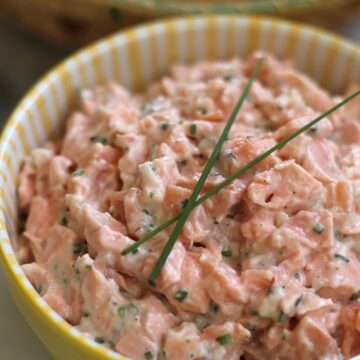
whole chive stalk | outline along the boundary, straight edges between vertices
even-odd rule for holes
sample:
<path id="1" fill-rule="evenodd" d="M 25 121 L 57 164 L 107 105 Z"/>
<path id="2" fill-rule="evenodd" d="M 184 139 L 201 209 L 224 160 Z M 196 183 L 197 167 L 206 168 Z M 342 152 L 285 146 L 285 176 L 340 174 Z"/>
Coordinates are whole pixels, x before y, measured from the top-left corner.
<path id="1" fill-rule="evenodd" d="M 293 133 L 253 160 L 213 188 L 195 201 L 193 208 L 199 205 L 228 185 L 234 180 L 253 167 L 270 155 L 283 147 L 292 140 L 312 127 L 320 121 L 337 110 L 356 97 L 360 95 L 360 90 L 350 95 L 336 105 L 326 111 L 310 122 L 309 123 Z M 166 228 L 171 225 L 179 219 L 182 213 L 182 211 L 162 224 L 152 231 L 148 233 L 142 238 L 124 250 L 121 254 L 125 255 L 130 253 Z"/>
<path id="2" fill-rule="evenodd" d="M 262 58 L 257 63 L 243 92 L 236 104 L 227 123 L 226 124 L 198 180 L 190 197 L 186 203 L 177 223 L 166 244 L 157 262 L 150 275 L 149 280 L 150 285 L 154 286 L 156 279 L 160 273 L 175 243 L 178 238 L 187 219 L 194 206 L 195 203 L 212 168 L 217 160 L 223 144 L 227 139 L 231 128 L 234 123 L 241 108 L 250 90 L 252 84 L 259 72 L 264 61 Z"/>

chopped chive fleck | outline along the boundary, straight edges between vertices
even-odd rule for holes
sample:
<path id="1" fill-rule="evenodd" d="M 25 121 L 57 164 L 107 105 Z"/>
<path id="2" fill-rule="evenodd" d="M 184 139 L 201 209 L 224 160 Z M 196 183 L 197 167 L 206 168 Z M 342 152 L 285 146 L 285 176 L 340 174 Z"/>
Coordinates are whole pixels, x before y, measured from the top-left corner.
<path id="1" fill-rule="evenodd" d="M 284 322 L 288 320 L 288 316 L 282 311 L 281 310 L 277 319 L 277 322 Z"/>
<path id="2" fill-rule="evenodd" d="M 125 152 L 128 152 L 129 150 L 129 146 L 125 146 L 124 149 Z"/>
<path id="3" fill-rule="evenodd" d="M 94 341 L 95 339 L 95 343 L 96 342 L 100 344 L 102 344 L 106 341 L 101 337 L 95 337 Z"/>
<path id="4" fill-rule="evenodd" d="M 214 218 L 213 222 L 215 225 L 219 224 L 219 223 L 215 217 Z"/>
<path id="5" fill-rule="evenodd" d="M 228 158 L 234 159 L 236 158 L 232 152 L 230 151 L 224 151 L 224 156 Z"/>
<path id="6" fill-rule="evenodd" d="M 224 75 L 223 78 L 224 81 L 229 81 L 233 79 L 235 77 L 232 75 Z"/>
<path id="7" fill-rule="evenodd" d="M 153 358 L 153 354 L 149 351 L 148 351 L 144 353 L 144 358 L 147 360 L 152 360 Z"/>
<path id="8" fill-rule="evenodd" d="M 191 135 L 195 135 L 197 130 L 197 126 L 196 124 L 192 124 L 189 126 L 189 130 Z"/>
<path id="9" fill-rule="evenodd" d="M 259 314 L 260 313 L 256 310 L 250 310 L 250 315 L 254 316 L 258 316 Z"/>
<path id="10" fill-rule="evenodd" d="M 229 334 L 226 334 L 222 335 L 216 338 L 216 339 L 221 345 L 225 345 L 229 343 L 231 340 L 231 335 Z"/>
<path id="11" fill-rule="evenodd" d="M 68 219 L 65 217 L 64 216 L 61 220 L 61 225 L 65 226 L 65 228 L 68 224 Z"/>
<path id="12" fill-rule="evenodd" d="M 294 277 L 298 280 L 300 280 L 300 275 L 297 271 L 294 275 Z"/>
<path id="13" fill-rule="evenodd" d="M 280 111 L 282 111 L 284 108 L 282 105 L 278 104 L 277 103 L 276 108 Z"/>
<path id="14" fill-rule="evenodd" d="M 92 265 L 90 264 L 86 264 L 85 267 L 85 269 L 90 270 L 92 270 Z"/>
<path id="15" fill-rule="evenodd" d="M 40 284 L 41 285 L 36 286 L 38 285 L 34 285 L 34 287 L 36 291 L 40 296 L 42 292 L 42 285 Z"/>
<path id="16" fill-rule="evenodd" d="M 325 229 L 324 225 L 320 223 L 318 223 L 313 227 L 313 231 L 319 234 L 323 233 Z"/>
<path id="17" fill-rule="evenodd" d="M 138 249 L 134 249 L 131 253 L 135 255 L 136 254 L 140 251 Z"/>
<path id="18" fill-rule="evenodd" d="M 83 315 L 83 317 L 88 318 L 90 315 L 90 313 L 88 312 L 84 312 Z"/>
<path id="19" fill-rule="evenodd" d="M 360 298 L 360 291 L 356 292 L 355 292 L 351 295 L 350 300 L 353 301 L 354 301 Z"/>
<path id="20" fill-rule="evenodd" d="M 143 211 L 141 212 L 143 212 L 148 215 L 151 216 L 151 214 L 149 210 L 145 208 L 141 210 Z"/>
<path id="21" fill-rule="evenodd" d="M 346 263 L 349 263 L 350 261 L 349 259 L 342 255 L 337 253 L 334 254 L 334 255 L 336 259 L 341 260 Z"/>
<path id="22" fill-rule="evenodd" d="M 94 135 L 89 138 L 90 142 L 96 143 L 100 143 L 104 145 L 108 144 L 107 143 L 107 141 L 106 137 L 99 135 Z"/>
<path id="23" fill-rule="evenodd" d="M 85 170 L 83 169 L 79 169 L 75 171 L 74 170 L 73 175 L 74 177 L 83 176 L 85 174 Z"/>
<path id="24" fill-rule="evenodd" d="M 187 206 L 188 200 L 189 199 L 184 199 L 180 204 L 181 208 L 185 208 L 186 204 Z"/>
<path id="25" fill-rule="evenodd" d="M 144 226 L 143 225 L 143 230 L 148 231 L 148 232 L 152 230 L 154 228 L 154 224 L 150 223 L 151 224 L 148 224 Z"/>
<path id="26" fill-rule="evenodd" d="M 316 128 L 318 127 L 313 127 L 309 129 L 309 132 L 312 133 L 316 133 L 318 129 Z"/>
<path id="27" fill-rule="evenodd" d="M 221 252 L 222 256 L 227 258 L 232 256 L 232 251 L 229 249 L 225 250 L 224 250 Z"/>
<path id="28" fill-rule="evenodd" d="M 154 194 L 154 192 L 150 192 L 149 195 L 150 198 L 153 198 Z"/>
<path id="29" fill-rule="evenodd" d="M 118 316 L 121 318 L 123 318 L 128 315 L 136 315 L 139 311 L 137 307 L 135 305 L 131 304 L 125 304 L 127 305 L 120 306 L 118 309 Z"/>
<path id="30" fill-rule="evenodd" d="M 180 302 L 182 302 L 186 299 L 188 295 L 188 291 L 185 289 L 180 289 L 175 293 L 174 298 Z"/>
<path id="31" fill-rule="evenodd" d="M 301 295 L 295 302 L 294 306 L 297 307 L 298 307 L 303 298 L 303 295 Z"/>
<path id="32" fill-rule="evenodd" d="M 186 166 L 187 165 L 187 161 L 185 158 L 183 161 L 182 159 L 179 163 L 179 166 L 182 167 Z"/>
<path id="33" fill-rule="evenodd" d="M 283 330 L 280 334 L 280 339 L 284 341 L 286 338 L 286 332 Z"/>
<path id="34" fill-rule="evenodd" d="M 218 305 L 213 302 L 211 302 L 209 307 L 210 311 L 210 312 L 215 314 L 217 313 L 219 308 L 218 309 Z"/>
<path id="35" fill-rule="evenodd" d="M 162 124 L 161 125 L 161 129 L 165 131 L 170 127 L 170 124 L 168 123 L 164 123 Z"/>
<path id="36" fill-rule="evenodd" d="M 208 109 L 204 106 L 200 107 L 199 106 L 199 111 L 200 111 L 202 115 L 206 115 L 208 113 Z"/>
<path id="37" fill-rule="evenodd" d="M 276 291 L 277 287 L 276 285 L 271 285 L 268 290 L 268 294 L 272 294 Z"/>
<path id="38" fill-rule="evenodd" d="M 247 252 L 243 252 L 245 253 L 243 254 L 245 258 L 248 258 L 246 259 L 250 258 L 250 252 L 249 251 L 245 251 Z"/>
<path id="39" fill-rule="evenodd" d="M 83 244 L 81 243 L 75 243 L 74 245 L 73 243 L 72 250 L 73 254 L 78 255 L 82 253 L 83 249 Z"/>

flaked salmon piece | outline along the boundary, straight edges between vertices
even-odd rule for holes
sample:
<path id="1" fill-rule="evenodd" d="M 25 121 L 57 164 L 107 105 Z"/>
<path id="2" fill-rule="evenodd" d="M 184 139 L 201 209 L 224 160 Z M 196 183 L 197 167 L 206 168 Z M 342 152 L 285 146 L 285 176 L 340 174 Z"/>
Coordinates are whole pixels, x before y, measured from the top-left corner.
<path id="1" fill-rule="evenodd" d="M 339 213 L 334 216 L 335 222 L 336 227 L 339 232 L 344 235 L 350 235 L 359 234 L 360 232 L 360 215 L 354 213 L 348 212 L 342 212 L 340 213 Z"/>
<path id="2" fill-rule="evenodd" d="M 343 110 L 349 118 L 359 119 L 360 117 L 360 102 L 358 98 L 356 98 L 351 102 L 343 107 Z M 345 92 L 345 96 L 347 96 L 351 94 L 360 89 L 360 85 L 356 83 L 353 83 L 348 86 Z"/>
<path id="3" fill-rule="evenodd" d="M 277 151 L 277 155 L 283 160 L 295 160 L 297 163 L 302 164 L 306 151 L 308 145 L 312 142 L 312 138 L 304 134 L 301 134 L 286 145 L 282 148 Z"/>
<path id="4" fill-rule="evenodd" d="M 267 237 L 277 228 L 276 223 L 276 213 L 268 209 L 260 208 L 251 218 L 241 224 L 241 229 L 242 235 L 246 238 L 250 240 L 259 240 L 263 239 Z"/>
<path id="5" fill-rule="evenodd" d="M 71 320 L 71 308 L 69 304 L 67 304 L 64 298 L 62 289 L 56 280 L 45 267 L 36 263 L 30 263 L 22 266 L 23 270 L 30 281 L 38 292 L 54 311 L 55 311 L 66 320 Z"/>
<path id="6" fill-rule="evenodd" d="M 44 238 L 48 232 L 50 226 L 54 223 L 56 215 L 54 212 L 54 209 L 50 201 L 40 196 L 34 196 L 31 202 L 29 214 L 25 226 L 25 231 L 32 235 L 40 238 Z"/>
<path id="7" fill-rule="evenodd" d="M 166 354 L 171 354 L 173 360 L 178 360 L 197 359 L 218 360 L 222 359 L 227 360 L 235 360 L 239 358 L 243 352 L 242 345 L 246 342 L 250 335 L 249 331 L 237 323 L 227 322 L 218 326 L 211 326 L 200 332 L 193 323 L 183 323 L 179 328 L 170 330 L 166 336 L 164 350 Z"/>
<path id="8" fill-rule="evenodd" d="M 344 305 L 341 310 L 340 317 L 340 321 L 342 328 L 343 334 L 341 342 L 341 349 L 343 354 L 346 359 L 350 359 L 352 356 L 356 356 L 360 351 L 360 305 L 358 300 L 351 304 Z"/>
<path id="9" fill-rule="evenodd" d="M 321 247 L 334 246 L 333 227 L 333 218 L 329 211 L 324 210 L 320 213 L 316 213 L 304 211 L 300 211 L 272 233 L 271 238 L 271 245 L 279 249 L 287 248 L 290 253 L 295 253 L 299 252 L 306 255 L 314 249 Z"/>
<path id="10" fill-rule="evenodd" d="M 338 181 L 343 179 L 340 169 L 337 164 L 336 157 L 337 159 L 336 146 L 332 142 L 325 140 L 314 140 L 308 145 L 303 162 L 303 167 L 315 178 L 325 184 Z"/>
<path id="11" fill-rule="evenodd" d="M 340 211 L 349 212 L 353 209 L 354 203 L 354 192 L 353 187 L 351 182 L 345 179 L 344 180 L 340 180 L 334 183 L 329 184 L 327 188 L 327 202 L 328 206 L 336 211 Z"/>
<path id="12" fill-rule="evenodd" d="M 360 264 L 357 258 L 350 250 L 343 246 L 338 245 L 333 247 L 323 248 L 313 252 L 308 258 L 305 270 L 307 281 L 307 285 L 315 289 L 316 293 L 323 298 L 330 298 L 335 301 L 348 302 L 353 294 L 357 292 L 360 288 Z"/>
<path id="13" fill-rule="evenodd" d="M 69 176 L 69 171 L 72 164 L 72 161 L 67 158 L 63 156 L 54 156 L 51 160 L 49 167 L 49 184 L 50 188 L 55 187 L 58 185 L 62 185 L 65 186 L 68 178 Z"/>
<path id="14" fill-rule="evenodd" d="M 19 208 L 23 211 L 28 212 L 30 207 L 31 200 L 36 194 L 36 188 L 35 184 L 36 178 L 36 173 L 31 157 L 27 157 L 24 161 L 24 164 L 19 176 L 18 192 L 19 198 Z"/>
<path id="15" fill-rule="evenodd" d="M 206 291 L 213 302 L 218 305 L 220 309 L 223 313 L 228 315 L 232 314 L 232 310 L 237 307 L 236 305 L 241 305 L 245 303 L 247 294 L 244 290 L 239 274 L 229 265 L 221 261 L 221 257 L 216 257 L 207 251 L 203 251 L 199 261 L 202 268 L 203 276 L 203 281 Z"/>
<path id="16" fill-rule="evenodd" d="M 234 173 L 261 154 L 268 150 L 276 144 L 275 140 L 269 139 L 237 138 L 225 142 L 221 155 L 223 158 L 223 169 L 226 175 L 230 175 Z M 263 170 L 275 165 L 278 161 L 277 157 L 273 154 L 272 154 L 254 168 L 258 170 Z"/>
<path id="17" fill-rule="evenodd" d="M 118 134 L 116 137 L 115 144 L 123 150 L 123 154 L 118 163 L 118 168 L 120 173 L 120 177 L 123 183 L 123 189 L 127 189 L 132 186 L 134 186 L 136 181 L 137 167 L 146 160 L 147 155 L 149 150 L 147 144 L 146 139 L 143 135 L 129 134 Z"/>
<path id="18" fill-rule="evenodd" d="M 309 200 L 317 197 L 321 194 L 322 187 L 320 183 L 301 167 L 292 161 L 286 161 L 274 166 L 271 170 L 265 171 L 255 176 L 253 181 L 248 188 L 248 196 L 250 200 L 257 204 L 270 209 L 281 209 L 286 207 L 289 211 L 303 207 L 307 205 Z"/>
<path id="19" fill-rule="evenodd" d="M 281 347 L 277 349 L 276 359 L 288 359 L 311 360 L 317 360 L 321 358 L 334 359 L 342 357 L 336 341 L 331 335 L 329 331 L 323 323 L 310 315 L 308 315 L 301 319 L 299 323 L 292 332 L 286 332 L 279 335 L 287 337 L 282 342 Z"/>

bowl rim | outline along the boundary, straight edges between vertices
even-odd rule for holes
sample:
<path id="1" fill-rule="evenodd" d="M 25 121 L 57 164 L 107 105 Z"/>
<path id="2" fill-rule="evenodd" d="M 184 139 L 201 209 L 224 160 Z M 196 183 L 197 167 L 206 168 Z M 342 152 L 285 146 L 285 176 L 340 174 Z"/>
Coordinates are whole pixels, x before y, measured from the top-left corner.
<path id="1" fill-rule="evenodd" d="M 115 38 L 120 36 L 124 37 L 126 41 L 130 41 L 139 31 L 143 31 L 161 25 L 174 25 L 180 22 L 197 21 L 201 21 L 205 23 L 215 20 L 223 19 L 227 21 L 231 19 L 249 21 L 255 21 L 258 26 L 265 21 L 278 26 L 279 25 L 298 30 L 306 30 L 316 34 L 321 37 L 325 37 L 333 42 L 344 44 L 356 51 L 360 53 L 360 45 L 338 35 L 311 25 L 304 24 L 297 22 L 263 16 L 249 15 L 205 15 L 194 17 L 180 17 L 164 20 L 157 20 L 135 26 L 123 31 L 124 30 L 117 31 L 98 40 L 82 47 L 68 56 L 50 69 L 23 95 L 7 119 L 0 136 L 0 164 L 4 161 L 7 151 L 8 140 L 12 131 L 21 121 L 21 114 L 27 106 L 30 108 L 35 99 L 46 90 L 47 84 L 52 81 L 52 74 L 62 72 L 73 58 L 83 53 L 91 53 L 104 43 L 107 43 Z M 28 287 L 16 267 L 20 267 L 18 263 L 14 265 L 5 251 L 5 247 L 10 245 L 9 239 L 10 235 L 5 222 L 1 217 L 6 215 L 4 209 L 0 208 L 0 261 L 5 271 L 6 277 L 11 277 L 19 291 L 21 291 L 34 308 L 54 330 L 61 332 L 68 342 L 72 342 L 73 344 L 86 349 L 105 359 L 126 359 L 116 352 L 112 352 L 91 340 L 86 342 L 83 336 L 79 336 L 76 332 L 73 326 L 68 323 L 57 315 L 43 300 L 33 289 Z M 53 316 L 49 316 L 52 311 L 60 320 Z M 0 196 L 3 197 L 3 192 L 0 187 Z M 0 168 L 0 176 L 3 172 Z"/>
<path id="2" fill-rule="evenodd" d="M 260 0 L 255 2 L 250 0 L 236 1 L 227 0 L 219 2 L 211 1 L 202 2 L 195 4 L 190 1 L 172 0 L 168 1 L 148 0 L 107 0 L 107 3 L 116 8 L 123 8 L 140 12 L 146 12 L 155 15 L 182 15 L 189 14 L 196 15 L 213 13 L 214 14 L 235 14 L 239 15 L 244 14 L 276 14 L 281 13 L 292 14 L 305 13 L 315 8 L 322 10 L 328 10 L 338 5 L 347 5 L 351 0 Z"/>

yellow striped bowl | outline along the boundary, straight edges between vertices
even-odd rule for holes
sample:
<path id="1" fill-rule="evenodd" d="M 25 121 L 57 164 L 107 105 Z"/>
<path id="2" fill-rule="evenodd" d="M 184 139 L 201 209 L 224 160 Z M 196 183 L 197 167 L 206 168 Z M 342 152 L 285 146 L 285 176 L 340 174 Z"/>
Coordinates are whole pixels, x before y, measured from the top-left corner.
<path id="1" fill-rule="evenodd" d="M 71 360 L 122 359 L 119 355 L 107 350 L 81 334 L 64 321 L 38 296 L 25 276 L 15 258 L 11 243 L 16 236 L 17 213 L 16 204 L 16 190 L 17 176 L 22 159 L 33 148 L 43 143 L 46 139 L 59 133 L 65 116 L 71 107 L 77 89 L 115 80 L 132 89 L 138 89 L 167 71 L 170 64 L 177 62 L 188 62 L 206 58 L 213 59 L 228 58 L 235 55 L 245 56 L 258 48 L 274 52 L 277 56 L 291 58 L 299 68 L 305 71 L 330 90 L 334 92 L 341 92 L 350 81 L 360 81 L 360 48 L 338 37 L 309 27 L 262 18 L 244 17 L 216 16 L 210 17 L 181 19 L 154 23 L 111 36 L 75 54 L 51 71 L 30 90 L 14 111 L 2 135 L 0 145 L 0 250 L 1 260 L 14 298 L 24 316 L 56 360 Z"/>

